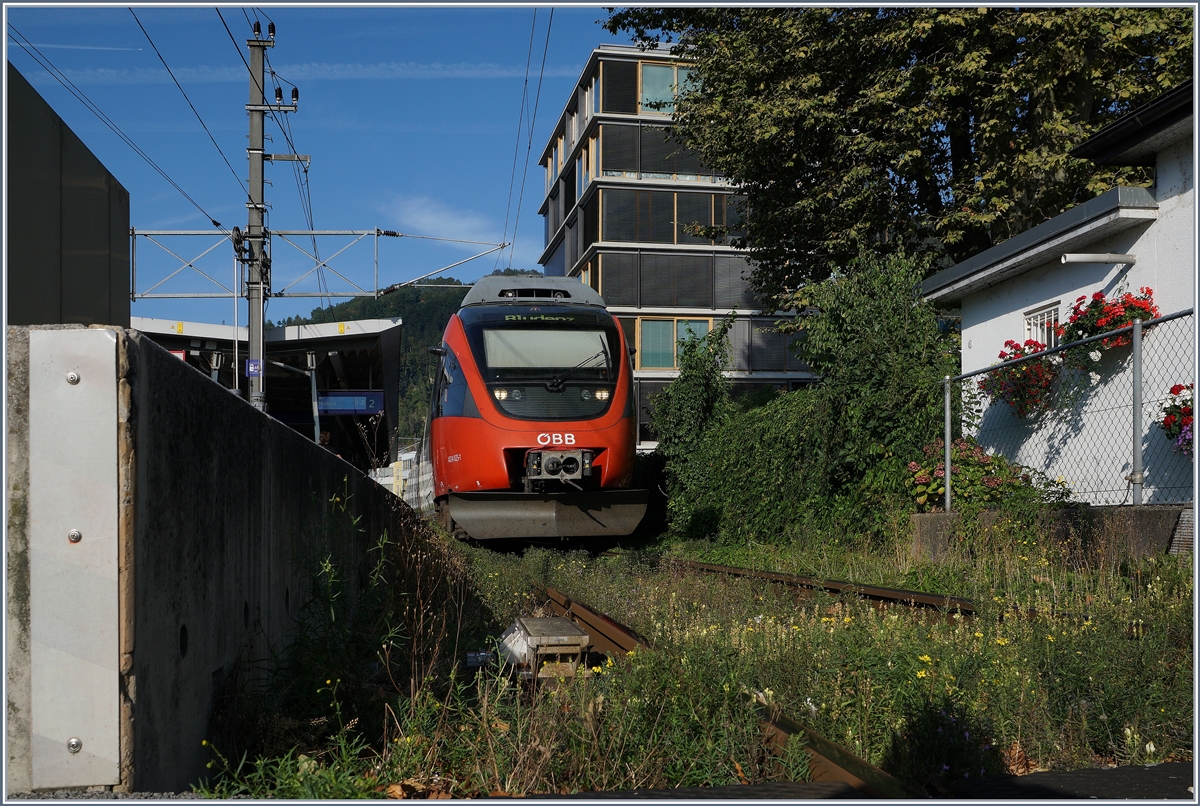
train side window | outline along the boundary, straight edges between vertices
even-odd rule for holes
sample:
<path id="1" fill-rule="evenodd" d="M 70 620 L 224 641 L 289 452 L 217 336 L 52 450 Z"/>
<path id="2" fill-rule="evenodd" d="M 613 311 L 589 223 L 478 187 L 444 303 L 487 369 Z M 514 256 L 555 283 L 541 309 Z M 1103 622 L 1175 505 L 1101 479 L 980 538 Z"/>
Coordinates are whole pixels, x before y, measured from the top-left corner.
<path id="1" fill-rule="evenodd" d="M 461 366 L 454 352 L 444 344 L 447 353 L 440 359 L 435 391 L 435 404 L 433 417 L 457 416 L 462 417 L 480 417 L 479 412 L 469 388 Z"/>

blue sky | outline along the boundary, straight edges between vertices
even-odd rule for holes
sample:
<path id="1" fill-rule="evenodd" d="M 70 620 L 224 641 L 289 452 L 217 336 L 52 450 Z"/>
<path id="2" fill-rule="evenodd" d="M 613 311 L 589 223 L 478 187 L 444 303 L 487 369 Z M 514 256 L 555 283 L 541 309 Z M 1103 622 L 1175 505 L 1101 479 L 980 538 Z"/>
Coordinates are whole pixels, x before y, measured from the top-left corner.
<path id="1" fill-rule="evenodd" d="M 543 244 L 543 220 L 536 214 L 545 190 L 537 159 L 592 49 L 600 43 L 628 42 L 602 31 L 602 7 L 557 7 L 526 7 L 432 7 L 298 8 L 257 6 L 265 37 L 268 18 L 276 23 L 276 45 L 267 55 L 277 75 L 300 88 L 299 111 L 288 116 L 295 150 L 312 156 L 309 178 L 315 229 L 393 229 L 407 234 L 490 242 L 512 241 L 511 266 L 534 269 Z M 131 224 L 138 229 L 213 229 L 201 213 L 14 42 L 13 28 L 49 59 L 209 214 L 227 228 L 246 225 L 244 193 L 126 7 L 8 7 L 6 55 L 131 194 Z M 245 181 L 248 83 L 245 65 L 213 7 L 132 7 L 237 174 Z M 408 280 L 470 256 L 488 247 L 404 238 L 379 240 L 380 285 Z M 275 230 L 307 229 L 293 168 L 286 162 L 266 167 L 270 225 Z M 133 315 L 232 323 L 232 301 L 222 300 L 141 299 L 133 304 Z M 181 265 L 161 248 L 138 238 L 137 291 L 144 292 Z M 373 239 L 366 238 L 331 261 L 330 266 L 369 291 L 373 283 Z M 276 237 L 273 286 L 277 291 L 313 269 L 313 259 Z M 245 55 L 255 8 L 221 7 L 221 13 Z M 196 263 L 217 280 L 232 286 L 232 261 L 226 244 Z M 509 253 L 476 259 L 447 273 L 467 281 L 509 264 Z M 156 290 L 174 293 L 221 291 L 198 274 L 186 270 Z M 518 228 L 513 234 L 529 136 L 529 107 L 521 121 L 522 92 L 533 102 L 541 85 Z M 323 300 L 274 298 L 267 318 L 306 315 Z M 158 239 L 188 260 L 215 242 L 215 237 Z M 268 152 L 289 151 L 277 125 L 268 121 Z M 331 255 L 353 239 L 328 237 L 317 240 L 322 258 Z M 319 291 L 315 274 L 292 290 Z M 349 288 L 342 280 L 326 272 L 329 289 Z"/>

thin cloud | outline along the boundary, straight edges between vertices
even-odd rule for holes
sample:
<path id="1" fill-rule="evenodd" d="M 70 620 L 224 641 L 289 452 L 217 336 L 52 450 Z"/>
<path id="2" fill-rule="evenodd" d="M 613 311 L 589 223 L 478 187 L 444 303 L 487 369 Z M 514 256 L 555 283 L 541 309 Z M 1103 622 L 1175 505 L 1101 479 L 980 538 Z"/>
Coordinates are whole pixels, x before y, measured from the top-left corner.
<path id="1" fill-rule="evenodd" d="M 398 230 L 409 234 L 461 240 L 478 241 L 495 244 L 501 243 L 501 222 L 479 212 L 456 208 L 435 199 L 423 196 L 405 197 L 396 198 L 381 211 L 396 223 Z M 536 262 L 541 253 L 537 245 L 530 249 L 530 244 L 518 242 L 512 263 L 516 268 L 540 268 Z M 464 253 L 473 254 L 483 251 L 486 247 L 474 244 L 448 243 L 446 245 Z M 488 272 L 496 258 L 489 254 L 485 259 Z M 472 263 L 472 270 L 477 271 L 486 267 Z M 510 247 L 502 252 L 507 259 Z M 513 241 L 510 233 L 508 240 Z"/>
<path id="2" fill-rule="evenodd" d="M 438 63 L 394 62 L 370 64 L 354 63 L 312 63 L 276 65 L 276 72 L 289 81 L 314 80 L 349 81 L 375 80 L 478 79 L 488 78 L 503 79 L 524 78 L 526 68 L 487 63 Z M 63 74 L 75 85 L 139 85 L 171 83 L 171 78 L 163 69 L 151 68 L 116 69 L 97 68 L 82 70 L 63 69 Z M 192 84 L 246 82 L 245 66 L 208 67 L 174 67 L 174 72 L 180 82 Z M 554 77 L 572 77 L 578 75 L 579 67 L 547 68 L 543 75 Z M 48 84 L 54 80 L 44 73 L 31 80 L 35 84 Z"/>

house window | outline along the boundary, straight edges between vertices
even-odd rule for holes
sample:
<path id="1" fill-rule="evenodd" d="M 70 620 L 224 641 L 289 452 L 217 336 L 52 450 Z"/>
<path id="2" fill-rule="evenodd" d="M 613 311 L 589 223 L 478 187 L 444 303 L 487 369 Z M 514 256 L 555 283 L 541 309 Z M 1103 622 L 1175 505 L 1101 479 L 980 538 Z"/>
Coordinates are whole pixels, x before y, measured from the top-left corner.
<path id="1" fill-rule="evenodd" d="M 673 369 L 677 367 L 681 347 L 680 342 L 684 340 L 703 338 L 712 327 L 712 319 L 672 318 L 644 318 L 638 320 L 640 345 L 636 354 L 639 369 Z"/>
<path id="2" fill-rule="evenodd" d="M 1061 302 L 1057 301 L 1049 305 L 1025 313 L 1025 338 L 1034 340 L 1045 345 L 1050 349 L 1058 346 L 1057 330 L 1059 323 L 1059 306 Z"/>

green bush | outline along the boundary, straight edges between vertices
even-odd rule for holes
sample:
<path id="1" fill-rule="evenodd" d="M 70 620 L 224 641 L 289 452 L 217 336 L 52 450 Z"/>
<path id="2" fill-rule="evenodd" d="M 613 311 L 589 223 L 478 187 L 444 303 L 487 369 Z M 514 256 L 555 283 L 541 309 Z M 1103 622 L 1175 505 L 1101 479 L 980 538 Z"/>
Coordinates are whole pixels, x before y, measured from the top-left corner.
<path id="1" fill-rule="evenodd" d="M 808 310 L 798 324 L 780 327 L 800 334 L 800 357 L 823 378 L 813 387 L 783 394 L 760 407 L 742 411 L 731 404 L 723 377 L 726 328 L 717 328 L 704 339 L 681 343 L 680 377 L 654 400 L 654 417 L 666 463 L 671 532 L 681 538 L 719 537 L 723 541 L 775 542 L 831 523 L 876 532 L 886 512 L 908 506 L 904 467 L 939 430 L 943 415 L 942 377 L 957 372 L 957 338 L 940 332 L 934 310 L 913 295 L 923 267 L 911 259 L 863 254 L 853 271 L 810 288 Z"/>
<path id="2" fill-rule="evenodd" d="M 1004 505 L 1011 509 L 1034 507 L 1040 504 L 1063 503 L 1070 497 L 1069 487 L 1060 481 L 1052 481 L 1039 471 L 1010 462 L 1004 456 L 988 454 L 974 439 L 961 438 L 951 442 L 952 496 L 957 508 L 974 509 Z M 907 483 L 918 512 L 943 511 L 945 498 L 944 441 L 939 438 L 923 448 L 923 458 L 907 463 Z"/>

